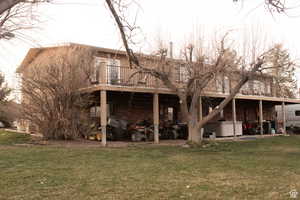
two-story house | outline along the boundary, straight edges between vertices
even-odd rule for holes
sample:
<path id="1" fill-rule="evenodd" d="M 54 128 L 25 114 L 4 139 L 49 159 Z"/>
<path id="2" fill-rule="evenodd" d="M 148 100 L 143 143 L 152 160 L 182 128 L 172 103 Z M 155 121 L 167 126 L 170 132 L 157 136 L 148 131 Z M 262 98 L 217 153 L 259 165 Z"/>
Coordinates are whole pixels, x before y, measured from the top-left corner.
<path id="1" fill-rule="evenodd" d="M 126 52 L 118 50 L 75 44 L 68 44 L 68 45 L 46 48 L 31 48 L 18 69 L 18 73 L 23 73 L 33 60 L 38 59 L 41 55 L 59 48 L 75 45 L 93 49 L 95 53 L 94 57 L 93 72 L 91 76 L 91 82 L 82 87 L 82 91 L 92 93 L 99 99 L 98 104 L 90 109 L 93 117 L 101 118 L 101 126 L 105 129 L 107 122 L 107 116 L 112 115 L 120 119 L 124 119 L 130 122 L 146 119 L 152 120 L 156 128 L 162 120 L 172 120 L 181 121 L 181 116 L 179 102 L 178 98 L 175 93 L 166 87 L 159 81 L 147 74 L 137 74 L 132 76 L 137 70 L 129 67 Z M 259 122 L 262 131 L 263 120 L 275 120 L 275 105 L 282 105 L 283 109 L 285 104 L 296 103 L 300 103 L 299 99 L 276 96 L 276 88 L 273 83 L 273 76 L 261 74 L 254 79 L 246 83 L 231 103 L 227 105 L 219 117 L 213 120 L 239 121 L 244 122 L 255 121 Z M 240 72 L 236 71 L 214 78 L 206 89 L 199 104 L 199 118 L 205 115 L 223 99 L 229 94 L 231 89 L 236 85 L 241 76 Z M 186 79 L 186 73 L 180 66 L 173 69 L 172 76 L 179 84 Z M 154 62 L 152 57 L 146 58 L 150 62 Z M 154 134 L 158 135 L 158 129 L 156 129 Z M 178 62 L 174 59 L 169 59 L 175 62 Z"/>

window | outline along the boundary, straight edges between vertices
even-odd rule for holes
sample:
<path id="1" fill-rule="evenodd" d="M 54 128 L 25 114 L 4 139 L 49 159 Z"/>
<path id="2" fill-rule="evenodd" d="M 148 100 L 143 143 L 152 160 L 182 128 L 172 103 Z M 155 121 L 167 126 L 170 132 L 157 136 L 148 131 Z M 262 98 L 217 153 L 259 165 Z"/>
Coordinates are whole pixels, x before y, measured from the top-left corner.
<path id="1" fill-rule="evenodd" d="M 300 110 L 296 110 L 295 112 L 295 116 L 300 116 Z"/>
<path id="2" fill-rule="evenodd" d="M 230 91 L 230 85 L 229 78 L 227 76 L 221 77 L 223 76 L 217 76 L 216 81 L 216 91 L 220 93 L 229 93 Z"/>
<path id="3" fill-rule="evenodd" d="M 120 82 L 120 60 L 114 59 L 109 59 L 108 63 L 107 74 L 107 79 L 108 83 L 113 84 L 119 84 Z"/>
<path id="4" fill-rule="evenodd" d="M 173 112 L 173 107 L 168 107 L 168 120 L 173 121 L 173 116 L 174 110 Z"/>
<path id="5" fill-rule="evenodd" d="M 266 90 L 266 85 L 262 82 L 260 82 L 260 94 L 264 94 Z"/>
<path id="6" fill-rule="evenodd" d="M 107 67 L 107 78 L 106 76 L 107 83 L 113 84 L 117 84 L 120 83 L 120 60 L 116 59 L 111 59 L 100 57 L 95 57 L 94 62 L 94 66 L 91 73 L 91 82 L 93 83 L 97 83 L 99 82 L 99 78 L 101 66 L 103 66 Z"/>
<path id="7" fill-rule="evenodd" d="M 95 107 L 91 107 L 90 110 L 90 117 L 100 117 L 100 106 L 93 106 Z"/>
<path id="8" fill-rule="evenodd" d="M 101 115 L 100 116 L 101 111 L 101 107 L 99 106 L 94 106 L 90 108 L 90 117 L 100 117 Z M 110 104 L 107 104 L 107 115 L 109 118 L 110 114 L 111 106 Z"/>
<path id="9" fill-rule="evenodd" d="M 216 91 L 220 93 L 224 92 L 223 91 L 223 81 L 221 76 L 217 76 L 216 79 Z"/>
<path id="10" fill-rule="evenodd" d="M 180 65 L 178 71 L 179 73 L 179 77 L 177 77 L 177 80 L 182 83 L 186 83 L 187 82 L 189 78 L 189 74 L 187 69 L 185 65 Z"/>
<path id="11" fill-rule="evenodd" d="M 271 87 L 270 83 L 265 83 L 266 92 L 267 94 L 271 94 Z"/>
<path id="12" fill-rule="evenodd" d="M 91 73 L 90 78 L 92 83 L 98 83 L 99 81 L 99 75 L 101 64 L 106 63 L 106 59 L 101 57 L 95 57 L 94 59 L 94 63 Z"/>
<path id="13" fill-rule="evenodd" d="M 179 65 L 176 65 L 174 76 L 176 82 L 183 83 L 187 83 L 187 81 L 188 81 L 190 77 L 189 72 L 186 65 L 182 64 L 177 64 Z"/>
<path id="14" fill-rule="evenodd" d="M 261 82 L 254 80 L 253 83 L 253 90 L 255 94 L 258 94 L 260 90 L 260 84 L 259 83 Z"/>
<path id="15" fill-rule="evenodd" d="M 230 91 L 230 84 L 229 79 L 226 75 L 224 78 L 223 88 L 223 92 L 225 93 L 229 93 Z"/>
<path id="16" fill-rule="evenodd" d="M 265 92 L 265 87 L 264 83 L 260 82 L 262 81 L 254 80 L 253 83 L 253 91 L 255 95 L 256 95 L 260 94 L 259 95 Z"/>

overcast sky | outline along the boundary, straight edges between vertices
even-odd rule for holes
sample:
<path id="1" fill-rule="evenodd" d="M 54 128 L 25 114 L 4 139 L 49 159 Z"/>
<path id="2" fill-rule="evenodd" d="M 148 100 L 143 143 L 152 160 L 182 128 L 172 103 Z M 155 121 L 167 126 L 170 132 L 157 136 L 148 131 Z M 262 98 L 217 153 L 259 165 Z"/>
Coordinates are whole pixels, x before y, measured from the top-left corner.
<path id="1" fill-rule="evenodd" d="M 175 48 L 175 54 L 178 54 L 180 47 L 189 40 L 191 34 L 211 34 L 215 32 L 223 32 L 230 30 L 246 32 L 254 27 L 262 34 L 264 40 L 284 43 L 285 47 L 290 49 L 292 53 L 295 57 L 300 58 L 300 36 L 300 17 L 295 16 L 300 13 L 300 9 L 296 8 L 288 12 L 289 16 L 276 14 L 273 16 L 266 10 L 262 4 L 265 0 L 245 0 L 243 4 L 237 4 L 230 0 L 137 0 L 140 6 L 138 14 L 138 24 L 141 28 L 143 37 L 140 40 L 139 46 L 145 51 L 152 51 L 156 46 L 155 42 L 158 37 L 166 41 L 173 41 Z M 4 41 L 0 41 L 0 70 L 5 73 L 9 81 L 10 85 L 14 85 L 14 74 L 15 70 L 31 47 L 50 46 L 65 43 L 72 42 L 110 48 L 122 48 L 122 44 L 119 37 L 117 30 L 109 13 L 104 4 L 104 0 L 64 0 L 59 3 L 41 5 L 37 9 L 41 21 L 36 29 L 29 32 L 24 32 L 26 38 L 32 40 L 28 42 L 16 39 L 8 42 Z M 130 14 L 137 13 L 133 10 Z M 236 40 L 241 39 L 237 36 Z"/>

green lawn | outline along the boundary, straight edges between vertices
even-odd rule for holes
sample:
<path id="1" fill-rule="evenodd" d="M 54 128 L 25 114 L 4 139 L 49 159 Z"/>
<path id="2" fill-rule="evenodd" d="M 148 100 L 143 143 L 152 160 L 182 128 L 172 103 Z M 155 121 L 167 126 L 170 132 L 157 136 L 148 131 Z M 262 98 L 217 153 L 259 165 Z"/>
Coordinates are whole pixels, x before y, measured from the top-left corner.
<path id="1" fill-rule="evenodd" d="M 30 136 L 27 134 L 23 134 L 8 132 L 2 131 L 0 128 L 0 145 L 7 145 L 18 144 L 23 143 L 23 144 L 29 141 L 30 140 Z"/>
<path id="2" fill-rule="evenodd" d="M 282 137 L 277 137 L 244 142 L 224 142 L 205 148 L 192 148 L 157 146 L 143 146 L 124 148 L 69 148 L 45 146 L 24 146 L 14 145 L 14 143 L 23 143 L 28 141 L 28 137 L 13 133 L 0 132 L 0 200 L 21 199 L 27 200 L 36 199 L 53 199 L 57 200 L 64 199 L 78 200 L 93 199 L 110 199 L 114 200 L 125 199 L 131 200 L 138 199 L 251 199 L 289 199 L 289 191 L 295 189 L 300 193 L 300 136 Z"/>

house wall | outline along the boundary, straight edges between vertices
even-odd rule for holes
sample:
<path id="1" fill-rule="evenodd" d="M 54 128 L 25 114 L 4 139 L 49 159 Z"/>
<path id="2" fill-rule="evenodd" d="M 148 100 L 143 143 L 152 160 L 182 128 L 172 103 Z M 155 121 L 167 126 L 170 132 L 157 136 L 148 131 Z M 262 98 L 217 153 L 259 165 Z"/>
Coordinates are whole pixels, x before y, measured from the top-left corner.
<path id="1" fill-rule="evenodd" d="M 109 50 L 103 50 L 96 48 L 89 47 L 86 49 L 90 49 L 93 51 L 94 57 L 104 58 L 108 60 L 112 59 L 116 59 L 120 61 L 120 83 L 117 85 L 130 86 L 140 86 L 151 87 L 166 88 L 162 82 L 162 81 L 156 79 L 149 75 L 143 74 L 137 74 L 133 76 L 131 75 L 137 72 L 137 70 L 130 68 L 126 54 L 122 53 L 118 51 Z M 169 74 L 172 80 L 180 87 L 183 80 L 181 79 L 182 71 L 180 67 L 182 63 L 178 60 L 167 59 L 164 64 L 157 61 L 159 57 L 154 56 L 150 56 L 138 55 L 141 63 L 145 66 L 152 68 L 159 68 Z M 230 88 L 234 88 L 242 76 L 237 72 L 233 72 L 222 75 L 221 74 L 212 79 L 209 83 L 205 89 L 205 92 L 228 93 L 229 91 L 224 90 L 224 84 L 229 85 Z M 258 93 L 254 90 L 253 85 L 250 80 L 247 86 L 249 87 L 244 87 L 240 90 L 242 94 L 256 95 L 260 95 L 260 94 L 268 96 L 276 95 L 276 90 L 273 84 L 272 78 L 264 75 L 259 74 L 254 78 L 259 81 L 264 85 L 264 90 Z M 55 55 L 59 54 L 59 51 L 64 51 L 71 46 L 64 46 L 60 47 L 46 48 L 41 48 L 40 53 L 38 53 L 31 63 L 24 68 L 28 68 L 31 65 L 35 65 L 39 63 L 44 62 L 45 58 L 51 57 L 51 55 Z M 96 80 L 94 84 L 100 83 L 104 84 L 108 83 L 107 80 L 107 71 L 108 73 L 107 65 L 109 62 L 97 64 L 95 72 L 97 77 L 97 82 Z M 87 81 L 81 85 L 84 87 L 91 85 Z M 84 74 L 78 74 L 78 77 L 85 79 Z M 228 78 L 228 84 L 225 80 L 225 77 Z M 270 88 L 270 91 L 267 91 L 266 88 Z M 96 65 L 95 60 L 92 65 Z M 22 71 L 24 75 L 26 70 Z"/>
<path id="2" fill-rule="evenodd" d="M 248 101 L 236 100 L 236 117 L 237 121 L 241 121 L 245 122 L 250 121 L 259 121 L 259 101 Z M 275 107 L 276 106 L 271 103 L 265 103 L 267 102 L 263 103 L 263 119 L 266 120 L 275 120 Z M 225 107 L 224 112 L 224 116 L 225 120 L 229 120 L 230 122 L 233 118 L 232 117 L 232 104 L 230 103 Z"/>
<path id="3" fill-rule="evenodd" d="M 143 120 L 148 120 L 153 121 L 153 94 L 138 93 L 118 92 L 108 92 L 108 103 L 110 107 L 110 115 L 117 117 L 119 119 L 123 119 L 133 123 Z M 168 109 L 169 107 L 173 108 L 173 120 L 182 120 L 179 111 L 179 105 L 177 97 L 173 95 L 159 95 L 159 108 L 160 122 L 167 121 L 168 119 Z"/>
<path id="4" fill-rule="evenodd" d="M 157 80 L 151 76 L 148 76 L 144 74 L 138 74 L 132 77 L 133 72 L 134 73 L 138 71 L 129 67 L 127 58 L 125 52 L 116 50 L 88 46 L 82 45 L 73 44 L 69 45 L 56 47 L 31 49 L 22 63 L 21 73 L 24 73 L 24 69 L 30 67 L 31 63 L 43 62 L 44 58 L 48 58 L 56 52 L 60 50 L 75 47 L 80 47 L 88 49 L 94 52 L 94 56 L 103 58 L 120 60 L 121 69 L 120 78 L 120 85 L 132 87 L 139 86 L 144 87 L 165 88 L 164 84 L 159 80 Z M 142 64 L 151 68 L 160 68 L 167 72 L 172 79 L 175 80 L 176 84 L 180 85 L 182 80 L 178 80 L 180 72 L 179 67 L 182 63 L 182 61 L 174 59 L 167 59 L 163 65 L 157 61 L 160 57 L 138 54 L 136 54 Z M 270 76 L 259 74 L 258 73 L 255 79 L 261 81 L 266 86 L 264 90 L 258 93 L 253 89 L 253 85 L 250 80 L 247 86 L 241 89 L 240 93 L 246 95 L 253 95 L 274 96 L 278 95 L 272 79 Z M 223 77 L 215 77 L 215 79 L 211 80 L 205 89 L 205 92 L 228 93 L 228 91 L 224 91 L 224 85 L 217 84 L 217 79 L 224 79 L 225 75 L 229 80 L 230 88 L 234 88 L 240 79 L 240 74 L 237 72 L 226 73 Z M 100 83 L 105 84 L 107 83 L 107 64 L 102 64 L 97 71 L 98 80 L 94 84 Z M 81 85 L 82 87 L 91 86 L 87 81 Z M 266 88 L 271 88 L 267 92 Z M 224 83 L 227 81 L 221 81 Z"/>
<path id="5" fill-rule="evenodd" d="M 116 92 L 109 92 L 109 103 L 111 107 L 111 115 L 116 116 L 117 118 L 126 120 L 133 123 L 141 120 L 148 119 L 152 122 L 153 118 L 152 95 L 150 94 L 126 93 Z M 236 111 L 237 121 L 248 122 L 259 121 L 259 101 L 241 100 L 236 100 Z M 179 107 L 178 98 L 174 95 L 159 95 L 160 111 L 160 123 L 168 120 L 168 113 L 167 108 L 172 106 L 174 113 L 174 120 L 178 120 L 178 122 L 182 122 L 183 117 Z M 263 102 L 263 120 L 275 120 L 275 105 L 268 102 Z M 230 102 L 225 108 L 223 112 L 224 117 L 223 119 L 227 121 L 232 121 L 232 105 Z M 203 116 L 207 115 L 209 111 L 209 104 L 203 104 Z M 217 115 L 212 121 L 217 121 L 221 119 L 221 115 Z"/>
<path id="6" fill-rule="evenodd" d="M 152 121 L 153 117 L 152 99 L 152 95 L 144 95 L 132 93 L 118 93 L 114 92 L 116 93 L 110 93 L 108 97 L 108 101 L 110 105 L 111 109 L 110 114 L 120 119 L 123 119 L 128 121 L 132 123 L 142 120 L 149 119 Z"/>
<path id="7" fill-rule="evenodd" d="M 272 96 L 274 88 L 273 86 L 272 77 L 261 75 L 256 75 L 253 80 L 250 80 L 241 88 L 239 93 L 241 94 L 248 95 L 255 95 Z M 233 88 L 237 85 L 241 78 L 241 74 L 237 73 L 233 73 L 233 74 L 229 76 L 230 83 L 230 87 Z"/>

